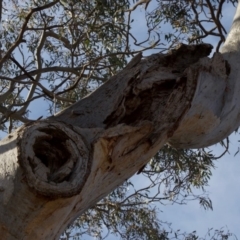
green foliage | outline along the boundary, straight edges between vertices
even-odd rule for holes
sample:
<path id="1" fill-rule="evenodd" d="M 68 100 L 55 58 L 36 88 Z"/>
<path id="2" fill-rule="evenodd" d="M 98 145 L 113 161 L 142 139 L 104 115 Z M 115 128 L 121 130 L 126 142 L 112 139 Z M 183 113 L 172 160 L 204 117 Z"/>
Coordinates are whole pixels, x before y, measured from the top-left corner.
<path id="1" fill-rule="evenodd" d="M 165 25 L 167 24 L 169 31 L 164 33 L 165 39 L 169 43 L 172 48 L 180 42 L 193 43 L 201 43 L 206 36 L 211 36 L 219 38 L 219 43 L 217 47 L 218 51 L 220 46 L 224 41 L 227 33 L 224 27 L 221 22 L 223 15 L 222 13 L 226 3 L 237 4 L 238 0 L 229 1 L 221 0 L 223 1 L 213 0 L 199 0 L 195 1 L 189 0 L 168 0 L 164 1 L 160 0 L 157 0 L 158 6 L 151 12 L 147 14 L 148 25 L 161 28 L 161 25 Z"/>
<path id="2" fill-rule="evenodd" d="M 45 99 L 49 104 L 49 111 L 52 115 L 61 108 L 65 107 L 80 99 L 84 96 L 103 83 L 111 76 L 121 69 L 126 63 L 126 57 L 132 53 L 130 49 L 128 26 L 125 21 L 124 16 L 124 12 L 129 6 L 128 1 L 123 0 L 112 3 L 111 1 L 48 1 L 44 0 L 40 1 L 3 1 L 2 18 L 2 32 L 0 36 L 1 46 L 1 54 L 0 69 L 1 85 L 2 99 L 1 104 L 4 108 L 1 112 L 9 121 L 9 116 L 4 113 L 9 110 L 12 119 L 24 121 L 18 116 L 26 114 L 29 109 L 32 102 L 37 99 Z M 12 87 L 10 93 L 6 90 Z M 13 91 L 15 97 L 10 97 Z M 5 122 L 0 120 L 3 126 Z M 8 104 L 10 98 L 11 105 Z"/>
<path id="3" fill-rule="evenodd" d="M 143 239 L 150 240 L 161 239 L 165 240 L 174 239 L 183 239 L 187 240 L 202 239 L 208 239 L 208 237 L 200 238 L 196 232 L 189 233 L 185 233 L 179 230 L 175 231 L 171 228 L 171 224 L 159 219 L 161 212 L 158 205 L 175 204 L 185 204 L 189 201 L 198 200 L 200 205 L 205 209 L 213 210 L 212 203 L 205 189 L 211 176 L 211 171 L 214 166 L 215 157 L 210 152 L 206 152 L 204 149 L 198 150 L 178 150 L 167 145 L 161 149 L 145 168 L 141 176 L 136 176 L 127 181 L 98 203 L 94 208 L 90 209 L 76 220 L 72 226 L 66 231 L 69 235 L 73 232 L 81 238 L 86 235 L 90 235 L 98 239 L 104 239 L 109 236 L 109 240 L 114 236 L 121 239 Z M 222 229 L 213 231 L 212 228 L 209 232 L 209 239 L 225 239 L 226 236 L 230 239 L 236 239 L 232 233 Z M 135 186 L 138 182 L 142 182 L 141 187 Z"/>

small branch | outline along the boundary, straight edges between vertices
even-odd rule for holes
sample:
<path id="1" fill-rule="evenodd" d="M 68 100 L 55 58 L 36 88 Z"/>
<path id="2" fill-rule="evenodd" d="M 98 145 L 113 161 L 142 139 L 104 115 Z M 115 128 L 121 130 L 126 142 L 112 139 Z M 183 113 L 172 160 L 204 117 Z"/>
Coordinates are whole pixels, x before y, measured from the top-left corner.
<path id="1" fill-rule="evenodd" d="M 15 82 L 10 82 L 10 86 L 8 90 L 4 93 L 0 95 L 0 102 L 4 102 L 8 97 L 9 96 L 11 95 L 13 91 L 15 86 Z M 0 78 L 1 80 L 1 76 Z"/>
<path id="2" fill-rule="evenodd" d="M 145 4 L 145 10 L 146 10 L 148 6 L 151 1 L 152 0 L 142 0 L 138 2 L 130 9 L 126 10 L 126 12 L 132 12 L 139 6 Z"/>
<path id="3" fill-rule="evenodd" d="M 25 31 L 26 31 L 27 25 L 30 19 L 33 14 L 33 13 L 49 8 L 53 6 L 59 2 L 59 0 L 57 0 L 43 6 L 31 9 L 27 16 L 26 17 L 19 35 L 17 38 L 17 39 L 12 45 L 6 53 L 2 58 L 0 61 L 0 69 L 2 68 L 2 64 L 6 61 L 14 50 L 23 40 L 23 36 Z"/>
<path id="4" fill-rule="evenodd" d="M 12 111 L 5 107 L 0 105 L 0 113 L 1 111 L 7 120 L 10 116 L 13 119 L 18 120 L 24 123 L 26 123 L 30 121 L 32 121 L 24 117 L 15 110 L 16 111 Z"/>
<path id="5" fill-rule="evenodd" d="M 222 32 L 223 27 L 221 23 L 218 18 L 216 18 L 213 7 L 210 1 L 211 0 L 206 0 L 206 1 L 208 5 L 209 11 L 210 9 L 211 16 L 218 29 L 220 36 L 222 41 L 225 41 L 225 38 Z M 220 13 L 219 11 L 221 10 L 221 6 L 223 5 L 220 5 L 219 8 L 218 15 L 219 17 Z"/>

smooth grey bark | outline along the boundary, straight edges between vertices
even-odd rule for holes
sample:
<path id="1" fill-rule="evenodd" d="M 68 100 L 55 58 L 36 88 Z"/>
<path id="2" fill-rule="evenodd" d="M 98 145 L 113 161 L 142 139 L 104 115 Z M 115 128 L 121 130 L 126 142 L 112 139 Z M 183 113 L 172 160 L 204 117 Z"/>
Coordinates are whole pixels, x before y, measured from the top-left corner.
<path id="1" fill-rule="evenodd" d="M 133 59 L 127 67 L 90 95 L 55 116 L 45 120 L 33 122 L 23 126 L 0 142 L 0 175 L 0 231 L 2 239 L 10 240 L 23 239 L 58 239 L 63 230 L 78 216 L 92 206 L 140 169 L 167 141 L 175 147 L 190 148 L 197 148 L 211 145 L 223 139 L 239 126 L 240 119 L 239 98 L 239 25 L 240 7 L 239 7 L 229 36 L 222 50 L 222 54 L 216 53 L 211 60 L 207 57 L 212 49 L 211 45 L 205 44 L 194 46 L 181 45 L 178 49 L 166 54 L 155 54 L 142 60 L 140 55 Z"/>

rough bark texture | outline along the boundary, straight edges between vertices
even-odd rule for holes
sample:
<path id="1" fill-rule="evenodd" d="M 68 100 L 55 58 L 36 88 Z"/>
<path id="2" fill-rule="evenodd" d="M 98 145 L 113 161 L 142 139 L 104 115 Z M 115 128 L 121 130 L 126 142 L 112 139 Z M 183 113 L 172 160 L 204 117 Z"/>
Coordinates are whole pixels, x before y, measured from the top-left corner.
<path id="1" fill-rule="evenodd" d="M 228 41 L 232 48 L 225 47 L 223 55 L 219 53 L 214 55 L 212 59 L 207 58 L 212 48 L 210 44 L 204 44 L 193 46 L 182 45 L 177 49 L 165 55 L 161 54 L 156 54 L 141 60 L 141 55 L 136 56 L 127 67 L 90 95 L 57 115 L 43 121 L 34 122 L 24 126 L 1 142 L 0 149 L 1 178 L 0 183 L 0 217 L 1 237 L 6 240 L 33 239 L 58 239 L 60 235 L 67 225 L 83 212 L 105 196 L 124 181 L 136 172 L 167 142 L 176 147 L 193 148 L 208 146 L 221 140 L 231 133 L 239 124 L 240 112 L 237 104 L 239 89 L 237 78 L 239 71 L 235 61 L 239 61 L 238 54 L 239 48 L 238 39 L 236 49 L 232 51 L 237 42 Z M 235 37 L 238 18 L 235 18 L 231 37 Z"/>

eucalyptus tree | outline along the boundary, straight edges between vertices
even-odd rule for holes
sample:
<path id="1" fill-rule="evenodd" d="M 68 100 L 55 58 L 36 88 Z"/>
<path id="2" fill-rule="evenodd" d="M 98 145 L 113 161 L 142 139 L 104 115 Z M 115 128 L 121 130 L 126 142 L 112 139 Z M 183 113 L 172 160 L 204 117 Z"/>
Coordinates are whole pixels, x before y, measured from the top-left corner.
<path id="1" fill-rule="evenodd" d="M 156 210 L 148 206 L 148 202 L 165 201 L 184 202 L 190 197 L 196 197 L 204 207 L 211 208 L 211 202 L 207 197 L 194 195 L 191 190 L 193 187 L 204 188 L 210 176 L 214 157 L 201 148 L 222 141 L 239 126 L 239 112 L 238 103 L 239 21 L 240 7 L 237 10 L 231 30 L 226 39 L 226 31 L 221 22 L 222 10 L 227 1 L 186 1 L 158 1 L 155 9 L 149 11 L 152 2 L 148 1 L 131 2 L 123 0 L 117 1 L 46 1 L 3 1 L 0 6 L 1 36 L 0 66 L 1 94 L 0 114 L 1 130 L 9 133 L 1 142 L 0 226 L 2 239 L 58 239 L 66 228 L 78 217 L 76 224 L 80 224 L 81 234 L 90 232 L 99 238 L 103 237 L 100 226 L 105 226 L 108 230 L 126 239 L 133 239 L 143 235 L 147 239 L 167 239 L 167 234 L 156 217 Z M 147 31 L 146 39 L 140 41 L 133 33 L 134 13 L 140 6 L 144 6 Z M 128 179 L 134 174 L 143 171 L 150 183 L 147 189 L 133 190 L 129 196 L 125 191 L 133 185 Z M 213 47 L 209 44 L 202 43 L 203 38 L 210 35 L 218 37 L 219 43 L 212 58 L 207 58 Z M 31 116 L 35 103 L 48 105 L 48 114 L 41 112 L 35 120 Z M 165 196 L 159 195 L 160 189 L 154 195 L 146 192 L 151 187 L 161 189 L 163 185 Z M 144 58 L 142 53 L 148 49 L 154 49 L 159 52 Z M 170 32 L 162 32 L 161 26 L 164 22 L 171 26 Z M 128 57 L 135 55 L 128 64 Z M 151 158 L 150 165 L 144 168 Z M 188 235 L 194 239 L 195 234 Z M 230 1 L 233 5 L 238 2 Z"/>

